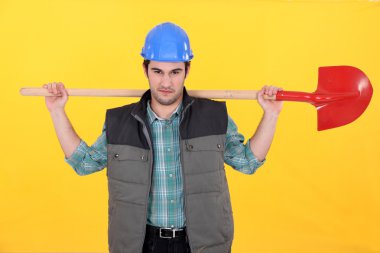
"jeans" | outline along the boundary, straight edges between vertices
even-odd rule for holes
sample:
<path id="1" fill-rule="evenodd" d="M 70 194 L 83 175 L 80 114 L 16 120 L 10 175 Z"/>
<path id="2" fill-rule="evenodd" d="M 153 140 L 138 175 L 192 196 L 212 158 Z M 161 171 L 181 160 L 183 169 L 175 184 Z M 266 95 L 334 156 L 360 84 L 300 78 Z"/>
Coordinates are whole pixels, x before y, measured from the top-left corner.
<path id="1" fill-rule="evenodd" d="M 187 236 L 183 236 L 174 238 L 166 239 L 168 238 L 160 238 L 159 234 L 150 232 L 147 230 L 144 242 L 143 249 L 143 253 L 191 253 L 190 248 L 188 241 Z"/>

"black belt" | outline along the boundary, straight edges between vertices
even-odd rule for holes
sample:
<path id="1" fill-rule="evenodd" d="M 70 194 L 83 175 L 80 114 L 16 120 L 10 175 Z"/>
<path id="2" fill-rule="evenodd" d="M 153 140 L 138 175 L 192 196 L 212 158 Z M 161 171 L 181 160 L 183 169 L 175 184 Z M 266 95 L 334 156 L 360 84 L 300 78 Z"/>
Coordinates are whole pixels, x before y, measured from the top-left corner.
<path id="1" fill-rule="evenodd" d="M 172 228 L 163 228 L 152 226 L 147 224 L 146 231 L 148 233 L 157 235 L 161 238 L 169 239 L 186 236 L 186 229 L 184 228 L 180 229 Z"/>

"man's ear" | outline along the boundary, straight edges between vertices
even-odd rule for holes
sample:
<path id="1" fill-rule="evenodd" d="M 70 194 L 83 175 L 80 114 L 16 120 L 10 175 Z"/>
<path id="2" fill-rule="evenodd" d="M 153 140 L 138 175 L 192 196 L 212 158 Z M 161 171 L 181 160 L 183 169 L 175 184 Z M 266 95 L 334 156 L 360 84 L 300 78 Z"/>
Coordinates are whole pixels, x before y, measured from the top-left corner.
<path id="1" fill-rule="evenodd" d="M 186 74 L 185 77 L 186 79 L 189 74 L 191 65 L 191 64 L 189 64 L 187 68 Z"/>
<path id="2" fill-rule="evenodd" d="M 147 68 L 145 67 L 144 62 L 142 65 L 145 76 L 148 78 Z"/>

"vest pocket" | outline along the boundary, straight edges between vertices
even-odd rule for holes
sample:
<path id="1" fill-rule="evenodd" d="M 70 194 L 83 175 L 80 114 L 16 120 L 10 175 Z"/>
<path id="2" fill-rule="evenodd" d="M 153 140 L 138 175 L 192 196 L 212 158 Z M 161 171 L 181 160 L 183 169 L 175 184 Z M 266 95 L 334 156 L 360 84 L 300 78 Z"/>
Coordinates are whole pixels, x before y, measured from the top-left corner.
<path id="1" fill-rule="evenodd" d="M 113 179 L 133 183 L 140 184 L 144 184 L 148 183 L 149 175 L 149 151 L 144 149 L 134 147 L 125 145 L 109 145 L 108 148 L 107 172 L 107 176 Z"/>
<path id="2" fill-rule="evenodd" d="M 224 143 L 221 138 L 210 137 L 205 137 L 188 140 L 185 141 L 186 155 L 190 164 L 190 168 L 187 172 L 192 174 L 195 173 L 203 173 L 207 172 L 216 171 L 220 169 L 224 166 L 224 152 L 225 148 Z"/>

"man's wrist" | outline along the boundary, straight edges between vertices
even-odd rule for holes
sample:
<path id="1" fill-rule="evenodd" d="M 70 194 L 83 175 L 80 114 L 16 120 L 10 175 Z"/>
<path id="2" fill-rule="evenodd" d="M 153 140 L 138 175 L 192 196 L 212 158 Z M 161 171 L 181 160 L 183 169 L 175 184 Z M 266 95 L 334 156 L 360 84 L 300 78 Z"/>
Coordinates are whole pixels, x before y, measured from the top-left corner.
<path id="1" fill-rule="evenodd" d="M 58 117 L 64 115 L 65 115 L 65 111 L 64 108 L 57 108 L 55 109 L 49 110 L 50 115 L 53 117 Z"/>
<path id="2" fill-rule="evenodd" d="M 277 120 L 280 114 L 280 112 L 266 111 L 264 111 L 263 118 L 269 120 Z"/>

